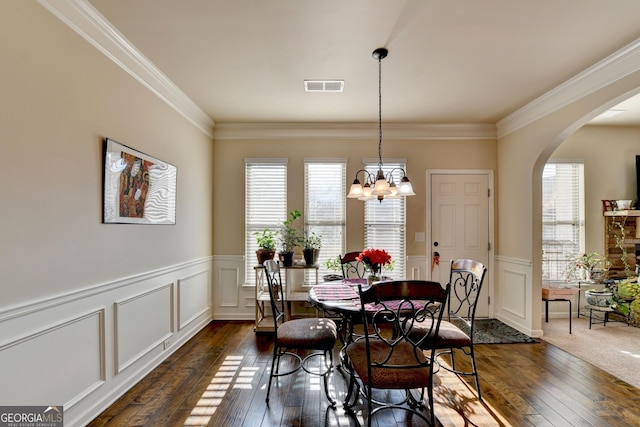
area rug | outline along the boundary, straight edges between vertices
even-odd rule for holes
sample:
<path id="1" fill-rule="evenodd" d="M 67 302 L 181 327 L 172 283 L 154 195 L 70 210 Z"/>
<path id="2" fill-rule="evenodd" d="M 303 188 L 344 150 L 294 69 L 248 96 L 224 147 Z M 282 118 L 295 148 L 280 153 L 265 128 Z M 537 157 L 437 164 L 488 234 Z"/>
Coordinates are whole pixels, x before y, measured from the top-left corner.
<path id="1" fill-rule="evenodd" d="M 496 319 L 476 319 L 474 329 L 474 344 L 496 344 L 519 343 L 537 343 L 539 341 L 524 334 Z M 469 330 L 464 322 L 451 319 L 453 323 L 468 334 Z"/>
<path id="2" fill-rule="evenodd" d="M 550 319 L 548 323 L 542 322 L 543 334 L 543 340 L 575 356 L 600 368 L 618 378 L 640 389 L 640 329 L 620 322 L 609 322 L 605 327 L 601 324 L 592 326 L 589 330 L 589 319 L 584 317 L 574 318 L 572 334 L 569 334 L 567 319 Z"/>

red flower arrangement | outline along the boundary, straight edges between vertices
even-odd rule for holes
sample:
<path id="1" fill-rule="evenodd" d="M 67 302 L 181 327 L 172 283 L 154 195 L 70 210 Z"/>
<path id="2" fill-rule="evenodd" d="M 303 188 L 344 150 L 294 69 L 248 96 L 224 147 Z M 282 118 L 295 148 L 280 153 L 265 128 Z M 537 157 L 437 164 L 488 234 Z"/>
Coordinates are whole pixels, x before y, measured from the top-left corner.
<path id="1" fill-rule="evenodd" d="M 361 262 L 364 263 L 368 270 L 372 271 L 374 273 L 380 272 L 382 266 L 386 265 L 391 263 L 391 256 L 386 250 L 380 249 L 371 248 L 367 248 L 360 253 L 356 259 Z"/>

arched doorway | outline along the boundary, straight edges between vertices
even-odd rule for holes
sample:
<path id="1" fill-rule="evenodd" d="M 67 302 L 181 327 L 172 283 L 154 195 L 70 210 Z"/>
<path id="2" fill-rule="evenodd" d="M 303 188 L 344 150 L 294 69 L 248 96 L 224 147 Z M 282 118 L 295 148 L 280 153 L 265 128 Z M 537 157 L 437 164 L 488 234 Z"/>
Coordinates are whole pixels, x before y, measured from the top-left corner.
<path id="1" fill-rule="evenodd" d="M 599 113 L 640 91 L 640 54 L 632 72 L 543 116 L 520 128 L 498 138 L 498 240 L 496 256 L 496 317 L 508 324 L 532 336 L 541 336 L 541 283 L 542 247 L 541 228 L 541 179 L 544 165 L 557 147 Z"/>

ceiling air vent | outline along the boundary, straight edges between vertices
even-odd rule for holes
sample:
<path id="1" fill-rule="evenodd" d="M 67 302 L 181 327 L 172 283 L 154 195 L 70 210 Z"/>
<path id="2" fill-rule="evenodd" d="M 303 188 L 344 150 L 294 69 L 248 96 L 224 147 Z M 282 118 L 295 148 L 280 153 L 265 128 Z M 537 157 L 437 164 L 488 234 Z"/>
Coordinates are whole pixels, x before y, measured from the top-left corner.
<path id="1" fill-rule="evenodd" d="M 344 87 L 344 80 L 305 80 L 304 83 L 306 92 L 342 92 Z"/>

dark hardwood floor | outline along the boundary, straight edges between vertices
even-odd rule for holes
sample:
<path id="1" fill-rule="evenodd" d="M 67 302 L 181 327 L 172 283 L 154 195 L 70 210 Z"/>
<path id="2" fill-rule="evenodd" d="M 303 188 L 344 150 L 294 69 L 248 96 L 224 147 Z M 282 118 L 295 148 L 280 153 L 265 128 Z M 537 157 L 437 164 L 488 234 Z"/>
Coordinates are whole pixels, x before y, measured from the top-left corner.
<path id="1" fill-rule="evenodd" d="M 213 321 L 193 338 L 94 420 L 89 426 L 320 426 L 357 426 L 356 421 L 345 414 L 340 404 L 334 409 L 328 407 L 319 379 L 301 371 L 274 384 L 268 407 L 265 398 L 272 350 L 270 334 L 254 334 L 252 322 Z M 640 426 L 640 390 L 545 342 L 531 344 L 489 344 L 476 346 L 484 402 L 477 402 L 472 386 L 442 369 L 436 376 L 435 410 L 439 426 L 586 426 L 603 427 Z M 383 426 L 396 425 L 421 426 L 427 424 L 415 418 L 408 418 L 403 411 L 383 411 L 374 418 L 374 425 Z M 346 382 L 340 373 L 332 375 L 332 394 L 340 401 L 346 393 Z"/>

